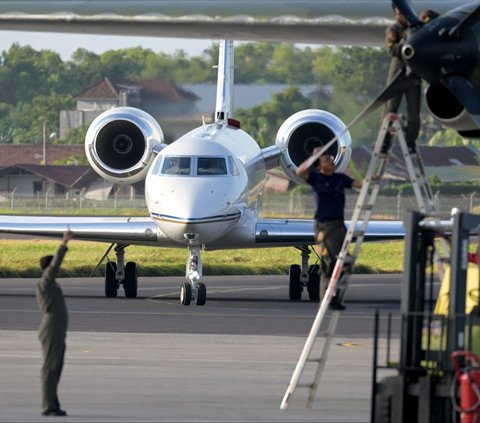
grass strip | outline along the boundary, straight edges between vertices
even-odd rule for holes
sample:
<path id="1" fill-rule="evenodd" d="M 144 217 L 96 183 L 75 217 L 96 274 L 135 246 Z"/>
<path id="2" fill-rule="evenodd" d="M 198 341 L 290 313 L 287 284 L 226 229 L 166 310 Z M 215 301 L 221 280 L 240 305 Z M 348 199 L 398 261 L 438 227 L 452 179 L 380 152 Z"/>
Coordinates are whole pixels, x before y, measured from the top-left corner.
<path id="1" fill-rule="evenodd" d="M 288 274 L 290 264 L 300 264 L 300 252 L 292 247 L 285 248 L 267 248 L 215 251 L 202 251 L 203 275 L 227 275 L 272 274 L 283 275 Z M 44 255 L 53 254 L 59 244 L 59 240 L 41 240 L 0 240 L 0 277 L 40 277 L 39 258 Z M 186 248 L 159 248 L 139 246 L 130 246 L 125 249 L 126 261 L 137 261 L 139 276 L 184 276 L 188 252 Z M 358 257 L 355 273 L 402 273 L 403 267 L 404 241 L 364 243 Z M 61 277 L 84 277 L 89 276 L 109 245 L 104 243 L 78 241 L 72 240 L 69 245 L 69 250 L 61 270 Z M 103 264 L 94 276 L 101 276 L 105 273 Z M 110 260 L 115 260 L 115 254 L 112 250 L 109 255 Z M 312 255 L 309 264 L 314 264 L 316 257 Z"/>

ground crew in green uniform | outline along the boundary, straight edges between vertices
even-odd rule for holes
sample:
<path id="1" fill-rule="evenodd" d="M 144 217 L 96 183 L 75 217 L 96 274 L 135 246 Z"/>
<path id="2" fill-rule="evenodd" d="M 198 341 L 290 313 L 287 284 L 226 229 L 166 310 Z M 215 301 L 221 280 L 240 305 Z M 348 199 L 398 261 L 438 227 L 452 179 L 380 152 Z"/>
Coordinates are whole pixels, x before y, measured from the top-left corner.
<path id="1" fill-rule="evenodd" d="M 39 338 L 41 342 L 44 362 L 41 370 L 42 414 L 46 416 L 65 416 L 66 412 L 61 409 L 57 394 L 57 388 L 63 367 L 65 348 L 65 342 L 68 320 L 68 314 L 62 291 L 56 280 L 62 262 L 67 249 L 67 244 L 74 234 L 69 230 L 64 233 L 63 240 L 57 251 L 55 256 L 45 256 L 40 259 L 40 266 L 43 272 L 41 279 L 37 285 L 37 303 L 43 315 L 39 329 Z"/>
<path id="2" fill-rule="evenodd" d="M 321 258 L 320 272 L 321 276 L 321 296 L 323 296 L 333 272 L 338 255 L 341 250 L 346 233 L 346 229 L 344 221 L 345 195 L 344 188 L 361 188 L 364 180 L 355 180 L 342 173 L 337 174 L 333 158 L 327 153 L 323 153 L 310 169 L 308 165 L 309 158 L 297 168 L 296 174 L 311 186 L 316 200 L 316 208 L 314 226 L 315 239 L 318 243 L 316 250 Z M 345 308 L 336 301 L 336 297 L 333 297 L 330 304 L 331 308 L 338 309 Z M 320 151 L 320 146 L 313 150 L 312 156 Z"/>
<path id="3" fill-rule="evenodd" d="M 404 43 L 408 35 L 408 24 L 405 18 L 393 3 L 392 6 L 395 18 L 395 22 L 387 28 L 385 38 L 385 46 L 388 52 L 390 59 L 387 81 L 387 85 L 391 83 L 400 70 L 409 81 L 408 87 L 405 91 L 389 100 L 386 104 L 385 113 L 397 113 L 403 96 L 405 96 L 406 102 L 406 119 L 405 138 L 410 153 L 416 153 L 416 140 L 418 136 L 420 128 L 421 83 L 421 79 L 413 73 L 403 60 L 401 51 Z M 390 134 L 388 132 L 382 151 L 385 152 L 390 148 L 391 142 Z"/>

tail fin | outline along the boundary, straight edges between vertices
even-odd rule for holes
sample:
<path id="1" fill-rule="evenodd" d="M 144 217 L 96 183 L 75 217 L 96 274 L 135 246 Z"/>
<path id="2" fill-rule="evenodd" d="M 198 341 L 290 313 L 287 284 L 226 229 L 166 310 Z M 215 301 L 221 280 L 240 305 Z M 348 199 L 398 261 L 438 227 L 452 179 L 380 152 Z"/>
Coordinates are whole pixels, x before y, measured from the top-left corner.
<path id="1" fill-rule="evenodd" d="M 215 121 L 226 121 L 233 115 L 233 95 L 234 73 L 234 57 L 233 40 L 224 40 L 220 43 L 218 68 L 217 89 L 215 117 Z"/>

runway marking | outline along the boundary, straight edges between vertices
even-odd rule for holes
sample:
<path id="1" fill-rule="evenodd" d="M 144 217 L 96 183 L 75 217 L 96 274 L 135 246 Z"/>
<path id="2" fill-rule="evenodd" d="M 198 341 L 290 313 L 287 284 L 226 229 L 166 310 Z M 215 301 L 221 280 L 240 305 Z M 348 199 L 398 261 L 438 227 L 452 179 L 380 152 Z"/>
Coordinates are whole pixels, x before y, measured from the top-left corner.
<path id="1" fill-rule="evenodd" d="M 77 354 L 70 352 L 67 358 L 68 365 L 76 365 L 75 360 L 83 360 L 87 358 L 91 360 L 109 361 L 113 360 L 124 361 L 126 356 L 112 356 L 100 355 L 102 350 L 97 351 L 93 351 L 86 354 Z M 201 357 L 201 363 L 237 363 L 241 364 L 245 363 L 249 364 L 256 363 L 263 363 L 267 365 L 272 365 L 272 360 L 262 360 L 256 359 L 252 360 L 244 359 L 233 359 L 215 358 L 211 359 Z M 153 361 L 166 362 L 178 362 L 183 363 L 198 362 L 198 355 L 195 355 L 190 358 L 176 358 L 163 356 L 146 358 L 139 360 L 138 358 L 133 365 L 137 364 L 146 363 Z M 0 357 L 4 359 L 29 358 L 42 360 L 41 354 L 32 352 L 32 354 L 0 354 Z M 289 360 L 275 360 L 273 365 L 284 364 L 289 364 L 293 363 Z M 113 363 L 113 365 L 123 365 L 120 363 Z M 80 363 L 85 365 L 85 362 Z"/>
<path id="2" fill-rule="evenodd" d="M 232 293 L 246 291 L 271 291 L 275 290 L 284 289 L 284 287 L 242 287 L 228 288 L 230 287 L 208 289 L 207 285 L 207 296 L 211 294 L 224 293 Z M 173 292 L 160 294 L 150 297 L 150 299 L 162 298 L 169 296 L 177 296 L 179 292 L 177 291 Z M 208 296 L 207 299 L 208 301 Z"/>
<path id="3" fill-rule="evenodd" d="M 70 315 L 76 314 L 85 315 L 127 315 L 150 316 L 173 316 L 177 315 L 181 316 L 185 316 L 185 313 L 181 311 L 177 312 L 139 312 L 117 311 L 82 311 L 68 310 Z M 272 313 L 278 313 L 283 311 L 281 310 L 275 310 L 265 309 L 265 314 L 259 314 L 239 313 L 239 309 L 235 309 L 231 314 L 221 313 L 205 313 L 197 314 L 194 316 L 209 317 L 227 317 L 242 318 L 246 317 L 265 318 L 272 319 Z M 373 319 L 374 316 L 370 309 L 364 312 L 354 312 L 350 315 L 345 314 L 341 316 L 341 320 L 362 319 Z M 301 315 L 297 315 L 279 316 L 281 317 L 291 319 L 306 319 L 313 320 L 315 316 L 312 314 L 303 314 Z M 6 312 L 15 313 L 33 313 L 38 314 L 39 310 L 22 310 L 0 309 L 0 313 Z M 400 317 L 392 316 L 392 320 L 400 320 Z M 245 311 L 249 309 L 241 309 Z M 183 305 L 181 310 L 184 310 Z M 0 323 L 0 330 L 2 325 Z"/>
<path id="4" fill-rule="evenodd" d="M 349 342 L 340 343 L 336 344 L 339 346 L 346 347 L 361 347 L 367 345 L 367 343 L 366 342 L 362 342 L 349 341 Z"/>

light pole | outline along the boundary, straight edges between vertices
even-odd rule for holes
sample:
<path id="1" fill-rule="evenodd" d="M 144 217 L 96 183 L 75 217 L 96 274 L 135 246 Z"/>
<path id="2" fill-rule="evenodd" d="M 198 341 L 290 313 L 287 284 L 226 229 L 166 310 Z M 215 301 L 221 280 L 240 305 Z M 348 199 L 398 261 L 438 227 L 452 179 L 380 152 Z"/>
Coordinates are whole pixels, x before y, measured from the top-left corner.
<path id="1" fill-rule="evenodd" d="M 43 123 L 43 165 L 46 165 L 47 163 L 47 153 L 46 149 L 47 139 L 47 123 L 45 120 Z"/>
<path id="2" fill-rule="evenodd" d="M 47 141 L 55 139 L 57 137 L 57 133 L 54 132 L 50 133 L 47 137 L 48 127 L 47 121 L 44 121 L 43 124 L 43 165 L 47 165 Z"/>

